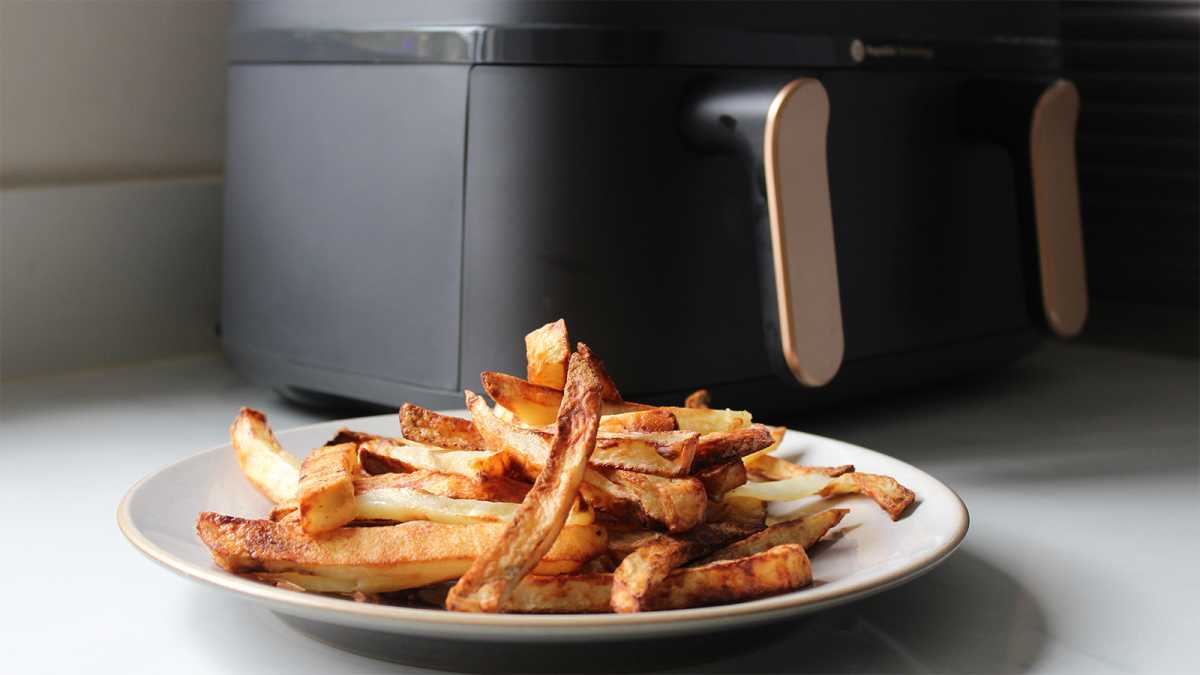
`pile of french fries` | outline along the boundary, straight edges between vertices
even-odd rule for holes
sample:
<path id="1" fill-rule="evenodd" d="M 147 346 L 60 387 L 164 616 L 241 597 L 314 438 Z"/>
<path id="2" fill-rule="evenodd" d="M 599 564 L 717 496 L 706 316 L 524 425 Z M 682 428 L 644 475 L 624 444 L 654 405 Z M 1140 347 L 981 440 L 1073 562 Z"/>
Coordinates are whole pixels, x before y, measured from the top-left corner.
<path id="1" fill-rule="evenodd" d="M 218 564 L 229 571 L 298 591 L 337 594 L 359 601 L 413 604 L 474 612 L 579 613 L 651 611 L 736 602 L 799 589 L 813 582 L 808 551 L 849 513 L 845 508 L 805 509 L 806 515 L 769 519 L 766 503 L 812 497 L 812 502 L 852 493 L 868 496 L 896 520 L 914 500 L 913 493 L 890 477 L 856 472 L 853 466 L 804 467 L 772 455 L 785 430 L 753 423 L 750 412 L 709 408 L 708 393 L 699 390 L 681 407 L 658 407 L 624 401 L 600 360 L 581 342 L 572 352 L 563 320 L 536 329 L 526 337 L 527 379 L 486 371 L 480 379 L 494 406 L 470 390 L 464 393 L 471 420 L 447 416 L 407 403 L 399 410 L 401 436 L 388 438 L 345 429 L 301 460 L 281 448 L 262 413 L 243 407 L 231 429 L 232 445 L 244 476 L 275 505 L 267 519 L 247 519 L 207 512 L 198 516 L 197 531 Z"/>

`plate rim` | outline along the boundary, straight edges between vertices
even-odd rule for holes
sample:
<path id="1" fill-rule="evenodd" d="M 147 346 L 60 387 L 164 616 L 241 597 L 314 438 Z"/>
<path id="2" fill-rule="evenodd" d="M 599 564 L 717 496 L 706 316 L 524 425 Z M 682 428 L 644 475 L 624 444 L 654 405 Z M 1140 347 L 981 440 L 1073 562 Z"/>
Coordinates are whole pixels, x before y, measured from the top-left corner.
<path id="1" fill-rule="evenodd" d="M 626 614 L 497 614 L 450 612 L 440 610 L 353 602 L 338 598 L 286 590 L 249 580 L 214 566 L 205 568 L 182 559 L 156 544 L 134 524 L 129 504 L 143 486 L 180 465 L 229 448 L 229 443 L 217 444 L 183 457 L 144 476 L 126 491 L 117 508 L 117 525 L 126 539 L 148 559 L 185 578 L 276 607 L 280 612 L 290 608 L 314 619 L 329 611 L 341 620 L 329 617 L 322 620 L 357 625 L 370 621 L 373 628 L 382 630 L 402 624 L 420 625 L 425 633 L 442 633 L 465 629 L 503 631 L 535 628 L 575 632 L 616 630 L 639 627 L 654 627 L 684 630 L 693 625 L 729 620 L 769 620 L 776 616 L 819 609 L 861 599 L 907 582 L 937 567 L 954 553 L 965 538 L 970 524 L 970 512 L 957 492 L 932 475 L 900 459 L 852 443 L 788 428 L 787 433 L 853 448 L 858 452 L 900 463 L 948 491 L 957 509 L 957 528 L 944 544 L 911 560 L 879 578 L 860 581 L 847 588 L 822 594 L 819 589 L 809 588 L 743 602 L 706 607 Z M 391 413 L 319 422 L 280 430 L 277 434 L 303 432 L 330 425 L 343 425 L 395 416 Z"/>

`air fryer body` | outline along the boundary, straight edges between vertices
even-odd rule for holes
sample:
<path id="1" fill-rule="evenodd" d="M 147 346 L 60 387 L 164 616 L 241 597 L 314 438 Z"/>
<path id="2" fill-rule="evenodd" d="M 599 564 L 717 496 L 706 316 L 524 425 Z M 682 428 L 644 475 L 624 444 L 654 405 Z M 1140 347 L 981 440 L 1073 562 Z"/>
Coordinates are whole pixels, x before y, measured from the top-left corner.
<path id="1" fill-rule="evenodd" d="M 565 317 L 572 335 L 602 354 L 627 398 L 676 401 L 697 387 L 709 388 L 718 404 L 775 414 L 999 365 L 1027 352 L 1041 340 L 1029 294 L 1013 159 L 1003 146 L 963 136 L 957 95 L 965 81 L 982 77 L 981 66 L 957 69 L 895 63 L 860 68 L 840 52 L 832 64 L 788 66 L 772 56 L 765 65 L 634 62 L 594 57 L 587 62 L 492 62 L 470 53 L 463 62 L 337 62 L 246 58 L 231 65 L 222 329 L 225 348 L 240 371 L 294 395 L 313 392 L 391 405 L 409 400 L 436 407 L 460 407 L 462 388 L 477 388 L 480 370 L 524 373 L 523 334 L 548 321 Z M 819 78 L 829 98 L 828 171 L 844 338 L 844 358 L 835 379 L 824 387 L 804 387 L 778 372 L 768 355 L 753 202 L 754 169 L 737 155 L 699 150 L 681 131 L 681 106 L 703 83 Z"/>

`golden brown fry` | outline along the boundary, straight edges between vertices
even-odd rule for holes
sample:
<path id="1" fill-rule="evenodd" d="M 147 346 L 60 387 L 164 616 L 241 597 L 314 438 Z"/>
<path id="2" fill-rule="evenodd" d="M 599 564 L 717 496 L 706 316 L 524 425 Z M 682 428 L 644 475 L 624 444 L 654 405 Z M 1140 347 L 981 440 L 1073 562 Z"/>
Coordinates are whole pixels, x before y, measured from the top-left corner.
<path id="1" fill-rule="evenodd" d="M 276 504 L 282 504 L 295 499 L 299 478 L 300 460 L 283 450 L 269 426 L 264 413 L 243 406 L 230 429 L 230 434 L 233 448 L 242 473 L 256 490 Z"/>
<path id="2" fill-rule="evenodd" d="M 534 427 L 549 425 L 554 423 L 562 398 L 562 392 L 548 387 L 540 386 L 507 374 L 486 371 L 481 374 L 481 383 L 488 395 L 499 405 L 511 412 L 524 424 Z M 649 409 L 653 406 L 617 401 L 604 401 L 601 409 L 604 416 Z"/>
<path id="3" fill-rule="evenodd" d="M 820 496 L 825 497 L 844 494 L 861 494 L 869 497 L 877 503 L 894 521 L 899 519 L 915 499 L 914 493 L 889 476 L 854 472 L 837 476 L 819 492 Z"/>
<path id="4" fill-rule="evenodd" d="M 269 514 L 269 519 L 273 521 L 280 521 L 294 513 L 298 513 L 298 503 L 294 500 L 274 505 Z"/>
<path id="5" fill-rule="evenodd" d="M 773 440 L 767 427 L 758 424 L 728 432 L 716 432 L 703 434 L 700 438 L 693 464 L 693 471 L 729 461 L 758 451 L 772 444 Z"/>
<path id="6" fill-rule="evenodd" d="M 353 588 L 341 591 L 385 592 L 417 587 L 459 577 L 499 534 L 505 526 L 500 524 L 451 525 L 424 521 L 414 521 L 391 526 L 342 528 L 318 537 L 306 535 L 295 521 L 278 523 L 267 520 L 250 520 L 206 512 L 199 515 L 197 531 L 219 565 L 232 572 L 293 572 L 352 582 Z M 541 574 L 568 574 L 606 549 L 605 528 L 589 525 L 565 527 L 534 570 Z"/>
<path id="7" fill-rule="evenodd" d="M 447 596 L 446 608 L 455 611 L 496 612 L 501 610 L 512 590 L 535 566 L 549 548 L 563 526 L 587 469 L 587 462 L 595 448 L 600 415 L 600 384 L 588 358 L 589 350 L 580 342 L 576 354 L 571 357 L 554 439 L 547 459 L 533 486 L 504 530 L 486 554 L 480 555 Z"/>
<path id="8" fill-rule="evenodd" d="M 316 534 L 336 529 L 354 520 L 356 511 L 355 502 L 354 475 L 358 470 L 358 453 L 354 442 L 316 448 L 305 459 L 301 465 L 297 500 L 299 508 L 301 526 L 308 534 Z"/>
<path id="9" fill-rule="evenodd" d="M 734 460 L 706 468 L 695 473 L 695 477 L 703 484 L 710 500 L 720 500 L 729 491 L 747 483 L 747 470 L 741 461 Z"/>
<path id="10" fill-rule="evenodd" d="M 666 432 L 678 430 L 678 424 L 674 415 L 668 411 L 655 408 L 602 416 L 600 424 L 600 431 L 612 433 L 629 432 Z"/>
<path id="11" fill-rule="evenodd" d="M 767 426 L 768 429 L 773 439 L 773 443 L 769 446 L 755 453 L 746 456 L 742 459 L 749 466 L 756 458 L 773 453 L 780 446 L 784 439 L 787 431 L 786 427 L 776 426 Z"/>
<path id="12" fill-rule="evenodd" d="M 410 488 L 434 495 L 458 499 L 470 499 L 499 502 L 518 503 L 524 499 L 530 485 L 501 476 L 482 475 L 471 477 L 425 470 L 403 473 L 386 473 L 355 478 L 354 483 L 356 494 L 375 489 L 396 488 Z"/>
<path id="13" fill-rule="evenodd" d="M 602 401 L 612 404 L 623 404 L 623 399 L 616 386 L 615 382 L 609 374 L 603 362 L 595 353 L 588 351 L 586 357 L 589 362 L 589 366 L 600 384 Z M 649 407 L 634 403 L 632 409 L 645 409 Z"/>
<path id="14" fill-rule="evenodd" d="M 757 527 L 726 523 L 705 523 L 677 536 L 655 535 L 644 537 L 637 547 L 622 559 L 613 576 L 612 605 L 614 612 L 625 613 L 641 611 L 646 600 L 674 569 L 689 561 L 758 530 Z"/>
<path id="15" fill-rule="evenodd" d="M 407 440 L 426 445 L 454 450 L 481 450 L 485 449 L 483 440 L 470 420 L 440 414 L 422 407 L 405 402 L 399 412 L 402 435 Z"/>
<path id="16" fill-rule="evenodd" d="M 425 470 L 462 475 L 467 477 L 486 476 L 504 476 L 508 468 L 508 456 L 501 452 L 455 451 L 386 439 L 378 439 L 362 444 L 359 448 L 362 464 L 371 473 L 377 473 L 380 468 L 387 472 L 399 472 Z"/>
<path id="17" fill-rule="evenodd" d="M 703 564 L 753 555 L 779 545 L 796 544 L 806 549 L 810 548 L 850 512 L 845 509 L 830 509 L 807 517 L 776 524 L 729 545 L 694 563 Z"/>
<path id="18" fill-rule="evenodd" d="M 686 608 L 748 600 L 802 588 L 812 582 L 811 565 L 802 547 L 795 545 L 783 545 L 747 558 L 718 562 L 703 566 L 682 568 L 673 571 L 647 600 L 647 609 L 661 610 Z M 584 574 L 553 576 L 530 576 L 523 580 L 511 597 L 508 609 L 514 612 L 541 613 L 601 613 L 610 611 L 612 574 Z"/>
<path id="19" fill-rule="evenodd" d="M 623 508 L 621 503 L 613 504 L 601 499 L 599 504 L 592 502 L 595 507 L 604 511 L 606 506 L 615 513 L 632 515 L 644 521 L 655 522 L 665 526 L 669 532 L 680 532 L 689 530 L 704 521 L 707 502 L 707 496 L 703 484 L 695 478 L 669 478 L 630 471 L 605 469 L 599 472 L 606 483 L 602 488 L 599 481 L 588 480 L 583 491 L 586 499 L 593 488 L 599 488 L 636 509 L 636 513 L 631 513 Z M 615 485 L 615 490 L 607 489 Z"/>
<path id="20" fill-rule="evenodd" d="M 693 557 L 693 543 L 663 535 L 643 545 L 624 558 L 613 574 L 610 603 L 614 612 L 629 613 L 641 611 L 643 603 L 650 592 L 667 578 L 671 571 L 679 567 Z"/>
<path id="21" fill-rule="evenodd" d="M 710 409 L 711 398 L 707 389 L 699 389 L 688 396 L 685 401 L 685 407 L 692 409 Z"/>
<path id="22" fill-rule="evenodd" d="M 791 544 L 775 547 L 748 557 L 716 562 L 706 565 L 676 570 L 647 600 L 644 608 L 651 610 L 677 609 L 742 601 L 776 594 L 804 587 L 812 582 L 811 564 L 802 546 Z"/>
<path id="23" fill-rule="evenodd" d="M 757 480 L 782 480 L 808 474 L 819 474 L 831 477 L 836 477 L 846 473 L 854 472 L 855 468 L 852 464 L 829 467 L 802 466 L 781 458 L 765 453 L 756 453 L 742 459 L 750 476 Z"/>
<path id="24" fill-rule="evenodd" d="M 343 444 L 344 443 L 354 443 L 358 445 L 373 440 L 383 438 L 381 436 L 364 432 L 356 431 L 346 428 L 340 428 L 333 438 L 325 443 L 326 446 Z"/>
<path id="25" fill-rule="evenodd" d="M 535 384 L 560 390 L 565 386 L 568 364 L 571 352 L 565 320 L 560 319 L 554 322 L 549 323 L 525 335 L 528 381 Z"/>

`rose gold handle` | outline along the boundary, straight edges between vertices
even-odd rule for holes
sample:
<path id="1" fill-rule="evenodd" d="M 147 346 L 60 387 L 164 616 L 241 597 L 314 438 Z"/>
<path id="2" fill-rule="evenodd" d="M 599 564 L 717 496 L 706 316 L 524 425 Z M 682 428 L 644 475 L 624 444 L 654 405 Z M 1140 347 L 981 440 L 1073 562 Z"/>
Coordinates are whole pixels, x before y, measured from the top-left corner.
<path id="1" fill-rule="evenodd" d="M 1043 306 L 1048 327 L 1060 337 L 1073 337 L 1081 331 L 1086 320 L 1088 304 L 1075 152 L 1076 125 L 1079 112 L 1079 96 L 1076 87 L 1069 81 L 1060 79 L 1048 86 L 1038 99 L 1033 111 L 1029 135 L 1029 151 L 1033 196 L 1033 205 Z"/>
<path id="2" fill-rule="evenodd" d="M 763 157 L 781 350 L 789 370 L 805 386 L 820 386 L 829 382 L 839 369 L 845 352 L 826 153 L 826 140 L 829 117 L 829 101 L 824 87 L 817 79 L 803 78 L 789 82 L 778 91 L 768 110 L 763 137 Z"/>

